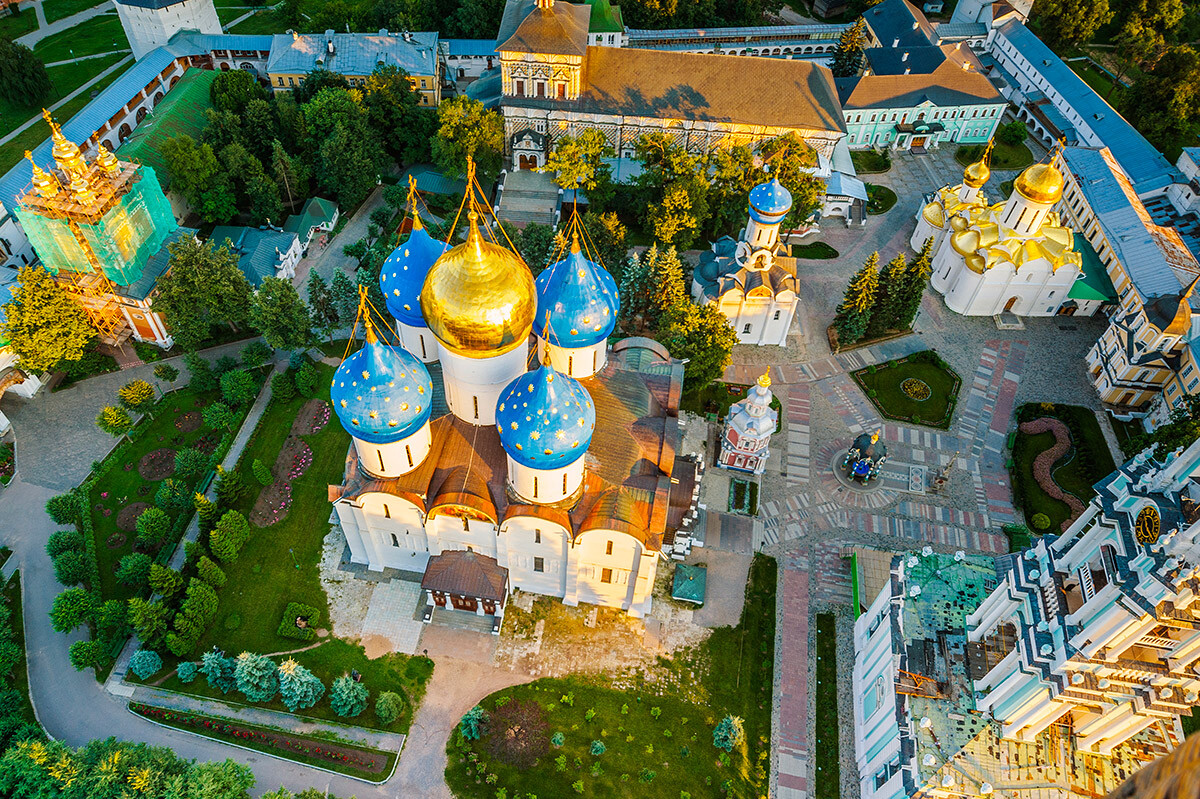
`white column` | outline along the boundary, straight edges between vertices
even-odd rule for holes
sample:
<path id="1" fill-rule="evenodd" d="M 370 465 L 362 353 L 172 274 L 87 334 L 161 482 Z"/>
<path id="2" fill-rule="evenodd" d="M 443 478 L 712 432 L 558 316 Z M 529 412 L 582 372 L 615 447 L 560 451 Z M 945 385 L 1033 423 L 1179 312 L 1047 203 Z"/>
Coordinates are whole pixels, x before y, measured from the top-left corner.
<path id="1" fill-rule="evenodd" d="M 526 371 L 528 355 L 528 342 L 522 342 L 518 347 L 504 354 L 485 358 L 468 358 L 453 352 L 447 348 L 442 348 L 441 357 L 447 401 L 452 412 L 461 419 L 475 425 L 495 425 L 496 409 L 501 393 L 511 381 Z"/>

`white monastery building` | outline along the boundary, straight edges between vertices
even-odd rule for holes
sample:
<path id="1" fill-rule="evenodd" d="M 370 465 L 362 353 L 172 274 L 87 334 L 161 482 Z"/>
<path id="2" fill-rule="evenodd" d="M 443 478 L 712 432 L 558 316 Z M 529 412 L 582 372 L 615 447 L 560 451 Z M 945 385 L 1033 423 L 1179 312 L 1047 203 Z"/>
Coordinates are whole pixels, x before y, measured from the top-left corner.
<path id="1" fill-rule="evenodd" d="M 343 483 L 329 492 L 355 564 L 423 572 L 430 605 L 499 616 L 510 588 L 617 608 L 637 617 L 647 613 L 659 559 L 690 551 L 699 463 L 678 456 L 682 433 L 678 410 L 684 368 L 649 339 L 629 339 L 608 347 L 620 302 L 615 283 L 601 265 L 588 259 L 578 246 L 534 281 L 519 255 L 486 239 L 476 212 L 470 213 L 468 241 L 445 251 L 418 226 L 386 264 L 380 280 L 407 347 L 391 346 L 368 324 L 366 344 L 342 363 L 331 389 L 336 414 L 354 439 Z M 439 364 L 427 366 L 408 349 L 433 336 Z M 443 396 L 450 412 L 437 414 Z M 443 557 L 464 549 L 474 555 Z"/>
<path id="2" fill-rule="evenodd" d="M 182 30 L 189 30 L 204 34 L 221 34 L 222 30 L 213 0 L 114 0 L 118 16 L 128 39 L 135 59 L 140 59 L 147 53 L 159 47 L 166 45 L 173 35 Z"/>

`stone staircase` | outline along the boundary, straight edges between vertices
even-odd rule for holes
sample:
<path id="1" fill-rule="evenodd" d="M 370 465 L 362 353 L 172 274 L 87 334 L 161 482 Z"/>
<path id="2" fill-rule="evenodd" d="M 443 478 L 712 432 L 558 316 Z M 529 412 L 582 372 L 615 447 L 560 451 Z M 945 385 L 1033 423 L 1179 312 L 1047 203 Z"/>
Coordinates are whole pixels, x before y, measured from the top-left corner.
<path id="1" fill-rule="evenodd" d="M 503 190 L 500 194 L 498 218 L 520 227 L 532 222 L 549 225 L 556 224 L 555 216 L 559 202 L 559 189 L 549 175 L 525 170 L 512 171 L 506 175 Z"/>
<path id="2" fill-rule="evenodd" d="M 480 615 L 467 611 L 462 611 L 447 607 L 443 608 L 435 607 L 431 619 L 432 624 L 463 630 L 491 634 L 493 625 L 494 617 L 489 615 Z"/>

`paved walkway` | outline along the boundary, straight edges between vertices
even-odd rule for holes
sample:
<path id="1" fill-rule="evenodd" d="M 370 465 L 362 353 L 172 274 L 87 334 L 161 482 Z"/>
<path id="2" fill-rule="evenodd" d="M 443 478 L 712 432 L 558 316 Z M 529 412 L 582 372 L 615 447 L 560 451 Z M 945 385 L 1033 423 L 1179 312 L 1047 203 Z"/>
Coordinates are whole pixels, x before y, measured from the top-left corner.
<path id="1" fill-rule="evenodd" d="M 133 692 L 132 701 L 177 710 L 238 719 L 244 722 L 292 731 L 299 734 L 314 735 L 326 734 L 384 751 L 400 751 L 405 739 L 404 734 L 372 730 L 366 728 L 327 722 L 316 719 L 306 719 L 300 723 L 294 715 L 279 711 L 163 690 L 150 686 L 138 685 Z"/>
<path id="2" fill-rule="evenodd" d="M 64 66 L 82 61 L 130 52 L 128 49 L 110 51 L 80 56 L 76 58 L 47 63 L 43 66 L 49 67 Z"/>
<path id="3" fill-rule="evenodd" d="M 132 62 L 133 56 L 129 55 L 103 71 L 49 107 L 48 110 L 52 112 L 61 107 L 115 71 L 122 70 Z M 4 136 L 0 138 L 0 145 L 7 143 L 24 131 L 43 120 L 41 114 L 31 118 Z M 69 60 L 62 62 L 56 62 L 56 65 L 71 63 Z M 75 60 L 84 60 L 83 57 Z"/>
<path id="4" fill-rule="evenodd" d="M 103 0 L 98 5 L 51 23 L 47 23 L 42 7 L 43 0 L 35 0 L 35 6 L 40 28 L 16 38 L 15 42 L 31 48 L 43 39 L 54 34 L 67 30 L 85 22 L 97 16 L 114 11 L 112 0 Z"/>
<path id="5" fill-rule="evenodd" d="M 382 185 L 372 192 L 330 244 L 319 252 L 313 253 L 315 247 L 310 249 L 310 255 L 301 260 L 298 264 L 293 282 L 303 297 L 307 298 L 307 284 L 310 272 L 316 270 L 327 283 L 332 279 L 335 268 L 341 267 L 353 281 L 358 261 L 343 254 L 343 247 L 353 243 L 366 236 L 371 223 L 370 214 L 376 209 L 384 206 Z"/>

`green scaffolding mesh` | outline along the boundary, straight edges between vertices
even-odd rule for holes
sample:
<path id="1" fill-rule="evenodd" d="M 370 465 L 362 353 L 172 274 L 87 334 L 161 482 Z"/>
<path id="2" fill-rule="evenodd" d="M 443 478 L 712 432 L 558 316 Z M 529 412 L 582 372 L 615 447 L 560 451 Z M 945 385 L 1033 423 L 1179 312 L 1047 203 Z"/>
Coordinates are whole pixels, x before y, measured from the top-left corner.
<path id="1" fill-rule="evenodd" d="M 169 204 L 151 167 L 143 166 L 139 168 L 139 178 L 125 196 L 95 224 L 79 224 L 80 230 L 96 256 L 106 277 L 115 285 L 127 287 L 141 279 L 146 263 L 177 226 Z M 18 208 L 17 215 L 35 251 L 47 269 L 55 274 L 64 269 L 79 272 L 92 272 L 87 257 L 65 220 L 48 219 L 28 209 Z"/>

